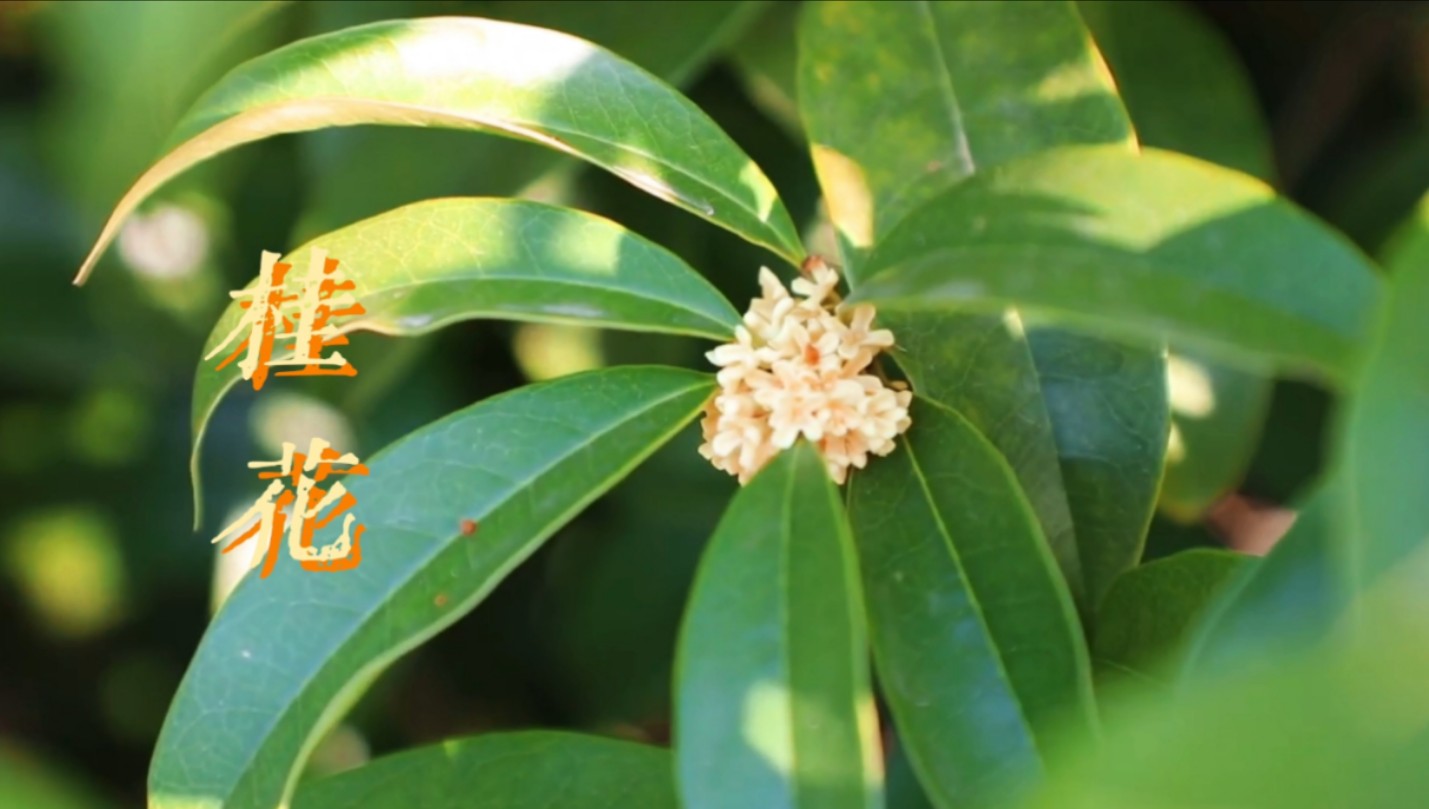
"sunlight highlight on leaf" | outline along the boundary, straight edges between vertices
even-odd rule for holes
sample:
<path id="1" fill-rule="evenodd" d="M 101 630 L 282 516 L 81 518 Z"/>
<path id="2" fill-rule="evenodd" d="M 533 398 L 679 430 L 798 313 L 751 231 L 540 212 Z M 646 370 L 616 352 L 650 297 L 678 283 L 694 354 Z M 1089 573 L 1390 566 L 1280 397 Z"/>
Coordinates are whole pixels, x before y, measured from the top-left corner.
<path id="1" fill-rule="evenodd" d="M 792 715 L 791 696 L 787 688 L 773 682 L 757 682 L 750 686 L 744 700 L 742 714 L 743 741 L 764 760 L 775 773 L 787 778 L 793 775 L 793 735 L 789 720 Z"/>
<path id="2" fill-rule="evenodd" d="M 739 322 L 739 315 L 718 290 L 674 254 L 611 221 L 591 214 L 527 201 L 483 198 L 454 198 L 414 203 L 319 237 L 286 255 L 284 262 L 302 262 L 315 246 L 327 250 L 357 287 L 355 295 L 367 312 L 337 324 L 340 333 L 367 331 L 396 336 L 420 335 L 466 319 L 487 318 L 554 324 L 587 325 L 725 340 Z M 196 373 L 191 413 L 194 437 L 191 462 L 197 516 L 201 502 L 198 468 L 200 446 L 209 421 L 222 398 L 242 376 L 234 364 L 217 371 L 213 362 L 202 362 Z M 201 355 L 208 355 L 240 321 L 244 311 L 235 300 L 216 323 Z"/>
<path id="3" fill-rule="evenodd" d="M 856 248 L 865 249 L 872 245 L 874 234 L 874 215 L 872 195 L 865 172 L 857 162 L 833 148 L 820 144 L 811 144 L 811 154 L 822 185 L 825 191 L 825 204 L 829 207 L 830 217 L 842 235 Z"/>
<path id="4" fill-rule="evenodd" d="M 854 550 L 839 495 L 817 450 L 803 440 L 774 458 L 731 500 L 704 553 L 682 625 L 676 663 L 675 742 L 678 787 L 685 809 L 874 809 L 882 805 L 882 760 L 868 672 L 862 596 Z"/>
<path id="5" fill-rule="evenodd" d="M 129 215 L 157 188 L 192 166 L 228 149 L 272 135 L 362 124 L 442 127 L 481 130 L 530 140 L 589 161 L 797 263 L 804 254 L 791 220 L 773 187 L 743 151 L 698 107 L 650 73 L 581 39 L 545 29 L 481 19 L 452 17 L 374 23 L 297 42 L 241 65 L 208 91 L 174 130 L 167 153 L 138 179 L 117 205 L 75 280 L 82 284 Z"/>
<path id="6" fill-rule="evenodd" d="M 1171 406 L 1177 416 L 1202 419 L 1214 414 L 1217 404 L 1211 378 L 1202 364 L 1174 354 L 1167 359 L 1168 390 Z"/>
<path id="7" fill-rule="evenodd" d="M 1137 141 L 1115 86 L 1073 3 L 1062 0 L 920 0 L 896 3 L 805 2 L 799 29 L 799 100 L 816 163 L 820 150 L 834 148 L 858 169 L 860 182 L 839 184 L 837 172 L 818 171 L 832 217 L 844 231 L 868 236 L 840 239 L 853 291 L 859 294 L 871 275 L 870 255 L 914 210 L 939 194 L 1010 162 L 1060 146 L 1098 144 L 1134 153 Z M 1010 460 L 1022 487 L 1026 489 L 1079 606 L 1090 608 L 1104 583 L 1138 558 L 1160 474 L 1166 403 L 1159 395 L 1160 350 L 1103 341 L 1063 339 L 1043 328 L 1039 340 L 1023 328 L 1003 328 L 998 315 L 1016 311 L 1005 303 L 980 312 L 879 310 L 885 322 L 895 317 L 906 340 L 898 360 L 922 394 L 961 411 Z M 950 296 L 983 300 L 993 284 L 959 274 L 961 257 L 948 256 L 941 266 Z M 971 237 L 999 224 L 995 216 L 973 215 L 959 225 Z M 1043 258 L 1029 254 L 1017 267 L 1024 276 L 1039 272 Z M 1080 362 L 1087 351 L 1099 357 L 1094 367 Z M 839 200 L 848 186 L 856 193 L 851 202 Z M 1099 436 L 1094 449 L 1082 437 Z"/>
<path id="8" fill-rule="evenodd" d="M 1016 305 L 1026 320 L 1073 325 L 1084 331 L 1154 346 L 1167 339 L 1254 372 L 1269 362 L 1286 374 L 1346 384 L 1361 358 L 1381 291 L 1373 266 L 1353 245 L 1254 178 L 1183 155 L 1148 148 L 1139 156 L 1115 147 L 1063 147 L 1000 166 L 945 191 L 912 214 L 878 246 L 868 262 L 868 278 L 849 299 L 877 303 L 881 311 L 988 311 Z"/>

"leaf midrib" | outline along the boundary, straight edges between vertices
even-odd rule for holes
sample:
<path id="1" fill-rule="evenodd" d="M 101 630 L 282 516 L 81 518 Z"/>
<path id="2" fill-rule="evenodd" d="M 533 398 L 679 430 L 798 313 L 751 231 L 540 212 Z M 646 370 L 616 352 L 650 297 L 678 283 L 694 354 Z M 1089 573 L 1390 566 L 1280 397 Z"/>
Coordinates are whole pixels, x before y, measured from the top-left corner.
<path id="1" fill-rule="evenodd" d="M 912 5 L 925 16 L 936 61 L 940 89 L 949 113 L 949 122 L 953 144 L 951 151 L 954 163 L 959 167 L 960 173 L 946 178 L 945 185 L 951 187 L 976 174 L 978 169 L 964 120 L 963 108 L 957 96 L 947 58 L 940 39 L 938 26 L 928 0 L 917 0 Z M 921 188 L 911 177 L 909 182 L 903 184 L 879 206 L 882 211 L 898 211 L 907 197 Z M 894 222 L 884 223 L 881 232 L 889 231 L 908 215 L 905 211 L 904 216 Z"/>
<path id="2" fill-rule="evenodd" d="M 341 641 L 331 648 L 331 654 L 322 654 L 323 664 L 310 676 L 304 678 L 295 698 L 286 705 L 263 730 L 259 737 L 265 741 L 298 704 L 307 690 L 332 662 L 350 638 L 359 634 L 378 611 L 368 609 L 351 632 L 344 634 Z M 386 604 L 391 600 L 390 596 L 403 588 L 434 559 L 450 548 L 453 542 L 449 541 L 433 543 L 433 551 L 421 557 L 393 580 L 396 586 L 387 588 L 378 604 Z M 588 447 L 594 440 L 586 440 L 561 455 L 524 480 L 521 486 L 508 487 L 508 491 L 491 510 L 482 514 L 483 518 L 508 501 L 512 491 L 519 490 L 569 460 L 578 452 Z M 408 638 L 408 644 L 395 644 L 386 660 L 392 660 L 414 647 L 413 640 L 417 643 L 448 626 L 464 614 L 463 605 L 458 605 L 444 615 L 455 616 L 444 625 L 440 619 L 429 625 L 430 633 L 418 633 Z M 598 432 L 603 435 L 653 409 L 689 393 L 707 383 L 694 384 L 654 401 Z M 255 762 L 266 748 L 266 744 L 258 744 L 244 759 L 244 765 L 239 771 L 241 775 L 229 790 L 230 797 L 247 780 Z M 285 794 L 291 792 L 293 776 L 300 761 L 296 760 L 287 767 Z M 644 458 L 633 458 L 631 462 L 620 468 L 604 480 L 616 477 Z M 683 419 L 664 437 L 665 441 L 684 425 Z M 371 459 L 374 464 L 385 456 L 387 452 L 379 452 Z M 520 393 L 521 388 L 498 397 L 493 397 L 490 401 Z M 478 600 L 486 594 L 479 588 L 472 596 Z M 315 724 L 308 734 L 309 739 L 321 729 Z M 561 514 L 546 526 L 560 522 L 567 515 Z M 587 503 L 577 502 L 572 508 L 579 509 Z M 384 658 L 378 657 L 368 662 L 368 666 Z M 334 695 L 334 700 L 342 693 L 340 688 Z M 498 576 L 488 576 L 488 582 Z M 592 490 L 601 488 L 595 485 Z M 532 535 L 539 536 L 541 531 Z"/>
<path id="3" fill-rule="evenodd" d="M 911 443 L 906 441 L 904 448 L 908 453 L 910 463 L 951 558 L 972 597 L 970 601 L 983 635 L 994 652 L 993 656 L 998 676 L 1012 696 L 1019 722 L 1040 761 L 1043 755 L 1038 740 L 1024 711 L 1021 698 L 1013 684 L 1002 656 L 1001 646 L 997 643 L 984 614 L 980 597 L 967 572 L 937 503 L 933 496 L 924 472 Z"/>
<path id="4" fill-rule="evenodd" d="M 676 302 L 616 286 L 607 286 L 596 283 L 512 275 L 504 271 L 496 274 L 460 275 L 371 287 L 363 293 L 364 300 L 419 287 L 447 284 L 466 284 L 484 281 L 515 282 L 590 289 L 618 294 L 640 301 L 650 302 L 698 317 L 733 332 L 733 326 L 717 319 L 710 313 Z M 394 330 L 376 327 L 376 317 L 356 317 L 337 327 L 336 335 L 356 331 L 372 331 L 380 333 L 421 334 L 452 323 L 498 314 L 511 315 L 511 310 L 474 308 L 459 315 L 434 320 L 418 328 Z M 601 328 L 713 338 L 706 334 L 655 325 L 646 326 L 627 322 L 601 321 L 580 318 L 552 316 L 548 322 L 575 323 Z M 240 310 L 230 309 L 220 318 L 212 333 L 220 333 L 239 317 Z M 715 288 L 709 288 L 720 300 L 727 300 Z M 205 349 L 214 348 L 211 338 Z M 731 307 L 729 311 L 736 314 L 737 325 L 737 312 Z"/>
<path id="5" fill-rule="evenodd" d="M 333 335 L 344 335 L 356 332 L 366 332 L 388 336 L 419 336 L 431 333 L 454 324 L 474 320 L 499 320 L 524 323 L 536 323 L 577 326 L 645 334 L 656 334 L 716 341 L 726 339 L 695 327 L 677 327 L 655 324 L 642 324 L 630 322 L 613 323 L 608 321 L 593 321 L 588 318 L 536 312 L 516 312 L 504 309 L 472 309 L 426 322 L 421 327 L 405 328 L 398 324 L 394 327 L 374 318 L 363 318 L 351 321 L 335 330 Z M 242 376 L 236 370 L 224 374 L 227 378 L 214 403 Z M 680 310 L 692 312 L 696 310 Z"/>
<path id="6" fill-rule="evenodd" d="M 1017 242 L 981 242 L 975 245 L 947 246 L 914 254 L 891 264 L 875 266 L 864 286 L 877 282 L 878 276 L 903 267 L 907 273 L 918 272 L 928 265 L 982 252 L 1014 254 L 1029 252 L 1045 255 L 1101 258 L 1126 267 L 1138 277 L 1172 277 L 1210 293 L 1281 312 L 1316 325 L 1333 334 L 1340 340 L 1354 340 L 1356 335 L 1341 332 L 1335 327 L 1319 320 L 1317 315 L 1275 308 L 1272 301 L 1248 295 L 1245 290 L 1219 283 L 1208 283 L 1206 277 L 1190 272 L 1193 268 L 1172 262 L 1158 261 L 1141 254 L 1130 253 L 1115 245 L 1086 245 L 1046 244 L 1033 241 Z M 904 293 L 895 298 L 887 298 L 882 302 L 913 299 L 921 296 Z M 850 295 L 850 302 L 867 299 L 859 290 Z M 943 280 L 956 281 L 960 276 L 952 275 Z"/>
<path id="7" fill-rule="evenodd" d="M 734 325 L 716 319 L 711 313 L 694 308 L 682 302 L 678 302 L 618 286 L 610 286 L 592 282 L 560 280 L 508 274 L 504 273 L 492 274 L 448 276 L 425 281 L 411 281 L 393 285 L 377 287 L 368 291 L 367 295 L 378 296 L 395 293 L 418 287 L 451 284 L 472 284 L 484 281 L 525 283 L 596 290 L 624 296 L 639 301 L 655 304 L 688 314 L 729 330 L 732 337 Z M 620 328 L 617 324 L 610 322 L 581 321 L 597 327 Z M 505 312 L 509 310 L 477 309 L 471 311 L 482 312 Z M 374 318 L 362 318 L 351 322 L 357 323 Z M 648 330 L 659 330 L 659 325 L 651 325 Z M 711 287 L 712 293 L 720 294 Z M 685 329 L 679 333 L 689 334 Z M 729 311 L 735 313 L 732 306 Z M 363 328 L 359 325 L 353 329 Z"/>
<path id="8" fill-rule="evenodd" d="M 177 143 L 170 141 L 164 152 L 169 153 L 209 136 L 213 129 L 244 119 L 263 116 L 286 107 L 313 104 L 337 104 L 357 107 L 368 106 L 413 113 L 437 119 L 467 123 L 524 140 L 532 140 L 579 158 L 585 158 L 631 182 L 621 171 L 630 169 L 591 155 L 581 154 L 574 145 L 556 136 L 594 142 L 609 149 L 643 158 L 684 178 L 724 200 L 762 224 L 774 229 L 753 207 L 684 169 L 644 150 L 616 142 L 602 136 L 517 118 L 497 118 L 470 111 L 447 111 L 425 105 L 379 99 L 326 95 L 285 99 L 240 110 L 213 122 L 197 133 Z M 681 198 L 679 189 L 669 188 L 675 193 L 680 204 L 703 208 L 707 202 Z M 339 126 L 383 125 L 383 122 L 363 122 L 323 125 L 304 130 L 332 128 Z M 235 140 L 221 152 L 268 137 L 274 132 L 259 137 Z M 778 209 L 777 196 L 771 212 Z"/>
<path id="9" fill-rule="evenodd" d="M 920 0 L 915 4 L 925 18 L 931 37 L 933 49 L 940 69 L 936 71 L 946 104 L 951 115 L 950 122 L 955 141 L 961 148 L 954 147 L 954 156 L 965 171 L 965 176 L 974 175 L 978 170 L 977 162 L 974 157 L 963 110 L 954 86 L 948 60 L 939 35 L 939 27 L 928 0 Z"/>

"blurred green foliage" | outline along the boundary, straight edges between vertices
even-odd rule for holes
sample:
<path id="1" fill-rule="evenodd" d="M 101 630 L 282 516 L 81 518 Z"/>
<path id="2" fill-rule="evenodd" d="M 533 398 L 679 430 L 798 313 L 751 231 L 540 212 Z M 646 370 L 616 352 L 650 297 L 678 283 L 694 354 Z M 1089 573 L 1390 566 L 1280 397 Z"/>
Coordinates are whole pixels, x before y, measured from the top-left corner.
<path id="1" fill-rule="evenodd" d="M 793 4 L 497 2 L 3 2 L 0 9 L 0 244 L 6 285 L 0 294 L 0 606 L 7 616 L 0 680 L 0 807 L 137 805 L 157 729 L 211 609 L 216 564 L 206 538 L 257 492 L 243 461 L 271 453 L 283 428 L 349 432 L 360 455 L 478 399 L 538 379 L 596 365 L 653 362 L 701 367 L 700 345 L 685 339 L 475 321 L 406 342 L 359 334 L 346 353 L 364 372 L 350 383 L 286 382 L 261 401 L 240 391 L 222 406 L 209 434 L 204 470 L 209 508 L 197 534 L 192 530 L 187 467 L 191 381 L 202 342 L 233 290 L 253 277 L 259 250 L 286 251 L 315 234 L 413 200 L 435 196 L 523 194 L 603 214 L 675 251 L 736 302 L 754 295 L 753 271 L 771 255 L 618 181 L 537 147 L 476 134 L 391 128 L 353 128 L 279 138 L 225 154 L 163 188 L 104 262 L 110 266 L 79 290 L 69 280 L 106 213 L 199 93 L 237 62 L 298 38 L 372 20 L 445 14 L 475 14 L 548 26 L 587 37 L 676 82 L 769 173 L 802 230 L 818 233 L 817 188 L 791 105 Z M 646 741 L 668 740 L 674 639 L 696 561 L 734 487 L 696 456 L 693 427 L 568 527 L 467 619 L 400 663 L 361 702 L 346 728 L 375 753 L 483 730 L 539 725 L 589 729 Z M 1245 164 L 1372 250 L 1380 246 L 1429 184 L 1429 140 L 1425 140 L 1429 36 L 1422 5 L 1276 2 L 1177 4 L 1175 11 L 1207 19 L 1246 67 L 1255 100 L 1269 121 L 1276 153 Z M 1297 502 L 1319 475 L 1332 396 L 1305 383 L 1277 383 L 1240 493 L 1280 503 Z M 1156 522 L 1147 555 L 1224 540 L 1202 522 L 1189 528 Z M 1195 150 L 1172 139 L 1129 91 L 1129 109 L 1146 143 Z M 1280 722 L 1274 689 L 1254 680 L 1232 693 Z M 1133 46 L 1190 47 L 1176 38 L 1141 38 L 1133 27 L 1106 54 L 1112 65 Z M 1177 730 L 1199 752 L 1250 724 Z M 1312 678 L 1298 687 L 1313 701 L 1324 684 Z"/>

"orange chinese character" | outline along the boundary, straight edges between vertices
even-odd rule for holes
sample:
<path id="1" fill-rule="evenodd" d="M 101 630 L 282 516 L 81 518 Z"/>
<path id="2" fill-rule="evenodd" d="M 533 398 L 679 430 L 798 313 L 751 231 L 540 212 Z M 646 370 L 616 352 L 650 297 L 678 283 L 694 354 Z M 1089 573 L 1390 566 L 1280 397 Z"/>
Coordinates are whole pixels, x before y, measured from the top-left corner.
<path id="1" fill-rule="evenodd" d="M 312 248 L 308 274 L 297 294 L 287 294 L 285 284 L 291 265 L 277 262 L 278 254 L 264 251 L 258 282 L 253 288 L 229 293 L 244 310 L 243 318 L 204 359 L 212 359 L 246 331 L 248 337 L 216 367 L 221 370 L 244 353 L 244 358 L 238 364 L 244 380 L 252 380 L 255 391 L 262 389 L 271 366 L 301 366 L 298 370 L 278 371 L 278 376 L 356 375 L 356 369 L 336 351 L 328 357 L 321 356 L 322 348 L 348 344 L 348 340 L 331 321 L 337 317 L 365 314 L 365 309 L 351 294 L 356 285 L 337 274 L 338 260 L 328 258 L 325 250 Z M 273 359 L 274 342 L 292 340 L 292 351 L 285 356 Z"/>
<path id="2" fill-rule="evenodd" d="M 340 571 L 357 567 L 361 559 L 360 542 L 365 526 L 357 524 L 354 531 L 355 514 L 347 513 L 342 524 L 341 536 L 331 544 L 313 548 L 313 533 L 356 505 L 356 498 L 338 481 L 325 490 L 317 485 L 331 475 L 368 475 L 368 470 L 352 452 L 341 455 L 322 439 L 312 438 L 308 453 L 296 453 L 293 443 L 283 443 L 283 457 L 277 461 L 248 463 L 250 469 L 277 467 L 277 471 L 260 472 L 258 478 L 272 480 L 262 496 L 246 512 L 212 540 L 216 544 L 257 517 L 257 522 L 222 550 L 225 554 L 258 535 L 260 543 L 254 550 L 251 568 L 264 561 L 260 577 L 266 578 L 273 569 L 282 535 L 286 532 L 288 552 L 304 569 L 312 571 Z M 330 507 L 331 511 L 319 519 L 319 513 Z M 290 479 L 293 489 L 286 488 L 284 479 Z M 333 465 L 347 465 L 349 469 L 334 469 Z M 290 508 L 292 524 L 287 526 Z"/>

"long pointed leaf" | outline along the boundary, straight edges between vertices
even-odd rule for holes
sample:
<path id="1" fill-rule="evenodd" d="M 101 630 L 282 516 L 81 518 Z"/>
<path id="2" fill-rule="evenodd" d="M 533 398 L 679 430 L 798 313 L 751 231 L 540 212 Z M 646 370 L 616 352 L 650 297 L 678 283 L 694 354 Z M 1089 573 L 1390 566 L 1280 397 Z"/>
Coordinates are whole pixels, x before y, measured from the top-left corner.
<path id="1" fill-rule="evenodd" d="M 1305 648 L 1322 639 L 1345 610 L 1350 590 L 1345 568 L 1348 525 L 1344 482 L 1333 478 L 1325 482 L 1302 506 L 1291 529 L 1266 556 L 1247 563 L 1207 609 L 1190 633 L 1179 675 L 1183 685 L 1262 663 L 1273 650 Z"/>
<path id="2" fill-rule="evenodd" d="M 913 425 L 894 453 L 853 476 L 848 506 L 867 594 L 872 639 L 880 682 L 900 731 L 900 739 L 931 800 L 942 809 L 991 805 L 1036 782 L 1043 771 L 1045 746 L 1054 726 L 1067 722 L 1087 733 L 1095 726 L 1088 656 L 1070 597 L 1027 502 L 1006 462 L 976 429 L 948 407 L 920 398 L 912 413 Z"/>
<path id="3" fill-rule="evenodd" d="M 1080 593 L 1084 579 L 1078 542 L 1078 531 L 1068 501 L 1070 492 L 1062 475 L 1054 427 L 1037 366 L 1017 316 L 912 313 L 880 310 L 878 324 L 891 330 L 898 340 L 893 355 L 919 395 L 952 408 L 971 423 L 1000 451 L 1014 471 L 1039 521 L 1044 536 L 1075 595 Z"/>
<path id="4" fill-rule="evenodd" d="M 1194 548 L 1140 565 L 1117 578 L 1099 606 L 1094 634 L 1093 652 L 1097 665 L 1160 682 L 1184 659 L 1199 620 L 1243 570 L 1257 560 L 1247 555 L 1219 549 Z"/>
<path id="5" fill-rule="evenodd" d="M 1115 577 L 1134 566 L 1142 555 L 1162 473 L 1169 419 L 1164 351 L 1131 349 L 1084 334 L 1042 327 L 1028 329 L 1027 340 L 1056 441 L 1061 475 L 1073 517 L 1082 583 L 1083 606 L 1093 610 Z"/>
<path id="6" fill-rule="evenodd" d="M 856 259 L 922 202 L 975 173 L 1016 158 L 1065 144 L 1131 144 L 1135 141 L 1124 108 L 1072 3 L 1061 0 L 1022 2 L 964 0 L 889 3 L 816 2 L 808 4 L 801 27 L 800 102 L 814 160 L 834 224 L 845 247 L 852 283 L 866 276 Z"/>
<path id="7" fill-rule="evenodd" d="M 647 191 L 797 262 L 803 253 L 791 220 L 769 180 L 729 137 L 694 104 L 650 73 L 582 39 L 545 29 L 481 19 L 453 17 L 373 23 L 296 42 L 241 65 L 208 91 L 177 126 L 163 155 L 120 200 L 75 280 L 82 283 L 127 216 L 154 190 L 189 167 L 236 146 L 278 134 L 361 124 L 428 126 L 486 131 L 536 142 L 592 162 Z"/>
<path id="8" fill-rule="evenodd" d="M 1184 156 L 1153 150 L 1137 157 L 1115 147 L 1066 147 L 1001 166 L 961 184 L 924 205 L 883 242 L 869 261 L 871 277 L 852 296 L 894 310 L 949 310 L 1017 305 L 1025 315 L 1076 324 L 1086 329 L 1151 343 L 1171 337 L 1235 361 L 1270 362 L 1292 373 L 1346 382 L 1364 349 L 1380 287 L 1371 264 L 1337 233 L 1323 226 L 1250 177 Z"/>
<path id="9" fill-rule="evenodd" d="M 867 251 L 892 232 L 909 213 L 950 187 L 1003 163 L 1064 144 L 1101 144 L 1135 151 L 1130 119 L 1072 3 L 952 0 L 948 2 L 809 3 L 800 28 L 800 100 L 819 177 L 857 290 L 868 276 Z M 1075 598 L 1088 608 L 1108 582 L 1138 558 L 1154 501 L 1163 456 L 1167 403 L 1159 391 L 1164 372 L 1161 352 L 1080 337 L 1049 335 L 1030 347 L 1015 312 L 990 315 L 922 311 L 896 312 L 885 308 L 880 315 L 900 338 L 899 359 L 920 393 L 959 410 L 1008 458 L 1029 497 Z M 1059 350 L 1070 343 L 1099 357 L 1092 374 L 1075 351 Z M 1096 558 L 1090 567 L 1081 557 L 1084 548 Z M 1088 455 L 1088 436 L 1099 442 Z"/>
<path id="10" fill-rule="evenodd" d="M 566 732 L 528 731 L 477 736 L 397 753 L 358 768 L 301 786 L 294 797 L 293 809 L 413 809 L 463 809 L 476 805 L 488 809 L 532 809 L 539 807 L 571 809 L 676 809 L 672 759 L 667 750 L 628 742 Z"/>
<path id="11" fill-rule="evenodd" d="M 683 626 L 678 655 L 676 733 L 679 789 L 686 809 L 868 808 L 882 805 L 882 769 L 878 751 L 877 722 L 868 681 L 863 609 L 852 542 L 838 494 L 816 450 L 802 443 L 775 459 L 735 496 L 713 536 L 700 567 Z"/>
<path id="12" fill-rule="evenodd" d="M 289 796 L 297 769 L 319 736 L 388 664 L 468 612 L 551 534 L 622 477 L 698 412 L 714 386 L 707 376 L 672 368 L 626 367 L 582 374 L 524 388 L 474 405 L 407 436 L 367 462 L 371 474 L 346 484 L 358 501 L 353 511 L 365 526 L 360 567 L 336 573 L 308 573 L 290 561 L 277 566 L 266 580 L 250 575 L 227 600 L 206 633 L 166 718 L 150 773 L 150 807 L 224 806 L 228 809 L 270 809 Z"/>
<path id="13" fill-rule="evenodd" d="M 1346 413 L 1343 429 L 1345 474 L 1352 510 L 1349 523 L 1360 552 L 1359 572 L 1366 584 L 1429 543 L 1429 499 L 1424 498 L 1424 482 L 1429 479 L 1429 365 L 1429 319 L 1424 316 L 1429 307 L 1429 197 L 1425 198 L 1396 236 L 1385 259 L 1391 278 L 1375 346 Z"/>
<path id="14" fill-rule="evenodd" d="M 1130 4 L 1109 0 L 1078 0 L 1077 6 L 1115 78 L 1118 91 L 1127 108 L 1141 144 L 1189 154 L 1272 182 L 1275 171 L 1270 136 L 1246 68 L 1239 63 L 1235 49 L 1197 7 L 1169 0 L 1142 0 Z M 1203 125 L 1214 119 L 1215 126 Z"/>
<path id="15" fill-rule="evenodd" d="M 309 250 L 319 246 L 337 261 L 367 313 L 338 323 L 341 333 L 365 330 L 391 335 L 420 335 L 460 320 L 486 318 L 547 322 L 576 322 L 621 329 L 729 339 L 740 318 L 729 302 L 707 281 L 674 254 L 608 220 L 586 213 L 525 201 L 459 198 L 415 203 L 316 238 L 282 259 L 299 268 L 306 267 Z M 197 512 L 200 445 L 208 423 L 225 393 L 241 378 L 236 363 L 216 371 L 217 360 L 202 361 L 195 375 L 192 409 L 193 443 L 191 463 Z M 206 356 L 236 327 L 244 311 L 234 301 L 216 323 L 201 355 Z M 290 271 L 288 285 L 295 295 L 303 274 Z"/>
<path id="16" fill-rule="evenodd" d="M 303 234 L 327 231 L 395 207 L 426 199 L 470 194 L 514 196 L 565 161 L 561 154 L 502 138 L 473 138 L 464 132 L 385 127 L 353 127 L 316 133 L 302 144 L 316 169 L 302 221 Z M 522 0 L 498 0 L 480 4 L 480 13 L 487 18 L 563 31 L 611 51 L 677 87 L 687 87 L 719 54 L 720 47 L 759 13 L 759 3 L 748 0 L 672 4 L 639 0 L 609 0 L 597 4 L 572 0 L 533 3 Z M 314 16 L 334 29 L 385 19 L 394 13 L 377 4 L 320 4 Z"/>
<path id="17" fill-rule="evenodd" d="M 1103 0 L 1080 0 L 1078 7 L 1105 55 L 1143 145 L 1185 153 L 1274 182 L 1269 131 L 1256 102 L 1254 88 L 1230 45 L 1194 7 L 1172 0 L 1144 0 L 1132 3 Z M 1274 381 L 1265 373 L 1252 373 L 1213 362 L 1173 346 L 1168 362 L 1173 432 L 1158 503 L 1164 512 L 1181 521 L 1194 521 L 1242 479 L 1257 446 Z"/>

